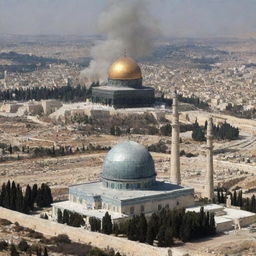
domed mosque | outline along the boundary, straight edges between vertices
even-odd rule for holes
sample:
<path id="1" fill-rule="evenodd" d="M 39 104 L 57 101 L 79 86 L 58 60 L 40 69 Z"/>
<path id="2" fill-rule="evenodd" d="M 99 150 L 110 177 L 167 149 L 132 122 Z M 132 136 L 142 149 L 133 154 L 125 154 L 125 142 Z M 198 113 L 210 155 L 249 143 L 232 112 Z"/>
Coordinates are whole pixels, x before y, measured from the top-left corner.
<path id="1" fill-rule="evenodd" d="M 108 73 L 108 81 L 107 85 L 92 88 L 92 102 L 97 103 L 113 106 L 116 108 L 135 107 L 146 107 L 151 106 L 154 102 L 154 89 L 150 87 L 144 87 L 142 81 L 143 81 L 142 74 L 141 70 L 138 64 L 131 58 L 125 56 L 115 61 L 110 67 Z"/>
<path id="2" fill-rule="evenodd" d="M 164 207 L 173 209 L 174 208 L 187 207 L 194 204 L 194 189 L 171 183 L 157 180 L 154 161 L 150 153 L 144 146 L 132 141 L 125 141 L 114 146 L 106 155 L 103 165 L 101 177 L 101 181 L 82 184 L 74 185 L 69 188 L 69 201 L 66 201 L 53 204 L 53 216 L 57 217 L 58 209 L 62 210 L 66 209 L 70 211 L 74 211 L 84 216 L 88 217 L 93 216 L 97 218 L 102 219 L 106 212 L 108 211 L 114 222 L 119 220 L 143 213 L 147 215 L 160 211 Z"/>

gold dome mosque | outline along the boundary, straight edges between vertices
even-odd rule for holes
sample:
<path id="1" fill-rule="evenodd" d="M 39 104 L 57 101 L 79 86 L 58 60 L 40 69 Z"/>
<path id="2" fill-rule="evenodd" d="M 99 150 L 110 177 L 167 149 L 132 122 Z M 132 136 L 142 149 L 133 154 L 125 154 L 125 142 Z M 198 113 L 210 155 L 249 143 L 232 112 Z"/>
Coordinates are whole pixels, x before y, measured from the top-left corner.
<path id="1" fill-rule="evenodd" d="M 142 79 L 142 74 L 141 70 L 139 66 L 132 58 L 126 57 L 122 57 L 114 62 L 110 67 L 108 73 L 108 77 L 111 79 L 125 79 L 129 80 L 136 79 Z"/>
<path id="2" fill-rule="evenodd" d="M 143 79 L 141 69 L 137 62 L 129 57 L 125 56 L 116 60 L 110 67 L 108 73 L 108 81 L 106 85 L 99 86 L 92 89 L 92 102 L 112 106 L 116 108 L 148 107 L 153 105 L 155 100 L 154 93 L 154 89 L 150 87 L 143 86 Z"/>

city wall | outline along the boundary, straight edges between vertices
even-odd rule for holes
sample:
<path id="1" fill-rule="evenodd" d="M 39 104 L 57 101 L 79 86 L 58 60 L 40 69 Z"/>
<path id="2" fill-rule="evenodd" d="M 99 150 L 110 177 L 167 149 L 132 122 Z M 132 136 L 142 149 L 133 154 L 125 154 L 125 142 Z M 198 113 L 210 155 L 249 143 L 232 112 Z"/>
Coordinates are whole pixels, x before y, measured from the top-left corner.
<path id="1" fill-rule="evenodd" d="M 106 235 L 95 232 L 91 232 L 87 230 L 80 228 L 76 228 L 42 219 L 29 215 L 27 215 L 0 207 L 0 218 L 7 219 L 12 222 L 18 222 L 22 226 L 30 228 L 38 232 L 51 236 L 55 236 L 61 234 L 67 234 L 72 241 L 77 242 L 89 244 L 102 249 L 111 248 L 127 256 L 189 256 L 189 254 L 182 249 L 172 248 L 159 248 L 121 238 Z M 193 255 L 198 256 L 194 254 Z"/>

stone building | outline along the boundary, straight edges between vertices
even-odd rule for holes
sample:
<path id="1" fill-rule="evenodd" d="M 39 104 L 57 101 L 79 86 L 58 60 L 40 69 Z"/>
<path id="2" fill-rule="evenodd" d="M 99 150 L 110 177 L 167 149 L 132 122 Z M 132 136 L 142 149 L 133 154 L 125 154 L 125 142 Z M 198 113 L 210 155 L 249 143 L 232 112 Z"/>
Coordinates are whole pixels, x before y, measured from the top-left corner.
<path id="1" fill-rule="evenodd" d="M 194 205 L 194 189 L 162 181 L 156 180 L 156 175 L 154 162 L 151 155 L 145 147 L 135 142 L 127 141 L 116 145 L 109 151 L 105 158 L 100 182 L 95 182 L 70 186 L 69 191 L 69 201 L 57 203 L 53 204 L 53 215 L 56 219 L 58 209 L 65 210 L 74 211 L 86 216 L 94 216 L 101 219 L 108 210 L 113 220 L 125 218 L 143 213 L 147 215 L 160 211 L 164 207 L 172 209 L 175 208 L 185 208 Z"/>
<path id="2" fill-rule="evenodd" d="M 108 74 L 108 82 L 105 86 L 94 87 L 92 90 L 92 102 L 97 103 L 113 106 L 116 108 L 135 107 L 145 107 L 152 106 L 154 102 L 154 89 L 150 87 L 143 86 L 142 72 L 138 64 L 134 60 L 126 56 L 119 59 L 113 63 L 109 69 Z"/>
<path id="3" fill-rule="evenodd" d="M 44 114 L 47 115 L 48 115 L 54 112 L 62 106 L 62 103 L 60 101 L 52 99 L 48 100 L 43 100 L 41 101 L 43 109 Z"/>

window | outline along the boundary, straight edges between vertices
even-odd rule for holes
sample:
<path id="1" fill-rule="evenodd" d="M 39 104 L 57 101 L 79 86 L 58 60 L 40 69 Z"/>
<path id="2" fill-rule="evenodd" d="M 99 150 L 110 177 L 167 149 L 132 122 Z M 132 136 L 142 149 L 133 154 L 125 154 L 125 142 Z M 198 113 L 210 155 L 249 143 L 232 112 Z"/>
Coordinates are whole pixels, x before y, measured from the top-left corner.
<path id="1" fill-rule="evenodd" d="M 176 203 L 177 207 L 179 205 L 179 201 L 177 201 Z"/>
<path id="2" fill-rule="evenodd" d="M 130 207 L 130 214 L 134 214 L 134 207 Z"/>
<path id="3" fill-rule="evenodd" d="M 165 207 L 167 209 L 169 209 L 169 204 L 166 204 Z"/>
<path id="4" fill-rule="evenodd" d="M 162 208 L 162 205 L 159 204 L 158 206 L 158 210 L 159 212 Z"/>
<path id="5" fill-rule="evenodd" d="M 145 208 L 144 210 L 144 205 L 141 205 L 141 213 L 145 213 L 144 212 Z"/>

